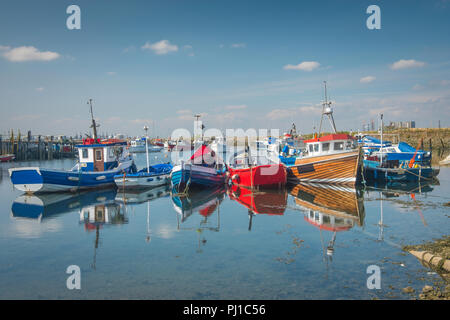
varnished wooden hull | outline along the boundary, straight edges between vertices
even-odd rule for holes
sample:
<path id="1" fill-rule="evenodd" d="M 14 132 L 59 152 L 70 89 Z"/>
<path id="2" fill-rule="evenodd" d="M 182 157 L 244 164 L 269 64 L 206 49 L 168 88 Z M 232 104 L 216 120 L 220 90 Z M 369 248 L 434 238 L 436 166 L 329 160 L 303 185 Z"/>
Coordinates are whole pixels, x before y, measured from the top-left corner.
<path id="1" fill-rule="evenodd" d="M 355 186 L 357 182 L 360 164 L 360 153 L 358 150 L 353 151 L 314 157 L 298 158 L 293 166 L 288 167 L 288 182 L 293 183 L 305 182 L 314 183 L 323 183 L 342 184 L 351 186 Z"/>

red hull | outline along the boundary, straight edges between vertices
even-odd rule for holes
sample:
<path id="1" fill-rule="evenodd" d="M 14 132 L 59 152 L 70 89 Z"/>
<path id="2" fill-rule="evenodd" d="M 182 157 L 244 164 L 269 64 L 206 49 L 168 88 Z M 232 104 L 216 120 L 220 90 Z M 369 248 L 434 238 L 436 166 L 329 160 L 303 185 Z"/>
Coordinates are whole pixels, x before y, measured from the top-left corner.
<path id="1" fill-rule="evenodd" d="M 283 164 L 270 164 L 268 165 L 263 165 L 252 167 L 239 169 L 229 168 L 230 177 L 233 184 L 241 186 L 250 188 L 269 187 L 277 187 L 286 184 L 287 175 L 285 167 Z"/>

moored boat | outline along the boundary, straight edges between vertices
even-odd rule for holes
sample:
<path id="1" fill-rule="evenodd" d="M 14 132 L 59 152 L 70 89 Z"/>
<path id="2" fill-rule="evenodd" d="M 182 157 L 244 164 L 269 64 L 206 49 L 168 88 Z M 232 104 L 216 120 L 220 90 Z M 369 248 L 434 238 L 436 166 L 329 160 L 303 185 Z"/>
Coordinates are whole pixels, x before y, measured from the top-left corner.
<path id="1" fill-rule="evenodd" d="M 93 138 L 84 139 L 83 144 L 75 146 L 78 148 L 78 163 L 70 170 L 49 169 L 37 167 L 26 167 L 9 169 L 9 174 L 12 182 L 15 188 L 26 193 L 47 192 L 63 192 L 67 191 L 74 192 L 85 189 L 94 188 L 102 188 L 110 186 L 114 186 L 114 176 L 120 173 L 128 172 L 133 164 L 133 160 L 126 150 L 126 142 L 118 141 L 101 141 L 97 137 L 97 125 L 93 117 L 92 108 L 91 103 L 91 114 L 92 118 Z"/>
<path id="2" fill-rule="evenodd" d="M 249 188 L 263 188 L 280 187 L 286 184 L 287 174 L 286 169 L 283 163 L 279 163 L 257 164 L 257 161 L 252 160 L 255 159 L 249 155 L 249 148 L 247 151 L 234 156 L 230 162 L 228 168 L 230 181 L 233 184 Z"/>
<path id="3" fill-rule="evenodd" d="M 171 164 L 156 164 L 140 170 L 136 172 L 125 173 L 116 175 L 114 176 L 114 180 L 117 187 L 122 188 L 146 188 L 160 186 L 164 185 L 169 183 L 170 178 L 170 174 L 173 167 Z"/>
<path id="4" fill-rule="evenodd" d="M 222 186 L 225 184 L 226 174 L 226 167 L 222 160 L 218 157 L 216 153 L 207 146 L 201 145 L 194 153 L 188 161 L 181 161 L 181 164 L 173 167 L 170 178 L 173 192 L 184 192 L 191 187 L 207 187 Z"/>
<path id="5" fill-rule="evenodd" d="M 331 103 L 327 100 L 326 83 L 325 84 L 325 100 L 323 104 L 322 116 L 318 134 L 312 139 L 303 141 L 305 148 L 300 150 L 293 150 L 287 143 L 284 147 L 279 159 L 287 166 L 288 176 L 288 182 L 293 183 L 306 182 L 321 183 L 344 184 L 354 186 L 358 181 L 360 172 L 361 158 L 361 154 L 354 137 L 347 134 L 338 134 L 336 130 Z M 333 134 L 326 135 L 321 137 L 322 122 L 325 115 L 329 118 L 333 132 Z"/>
<path id="6" fill-rule="evenodd" d="M 0 162 L 9 162 L 14 160 L 15 159 L 15 155 L 13 154 L 7 154 L 3 155 L 0 155 Z"/>

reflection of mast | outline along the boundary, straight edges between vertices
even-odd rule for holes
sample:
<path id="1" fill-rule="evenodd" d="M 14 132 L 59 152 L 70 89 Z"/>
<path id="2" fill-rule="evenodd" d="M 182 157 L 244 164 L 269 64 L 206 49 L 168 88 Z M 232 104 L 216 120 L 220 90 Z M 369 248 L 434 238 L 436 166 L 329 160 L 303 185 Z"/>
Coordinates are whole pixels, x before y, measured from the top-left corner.
<path id="1" fill-rule="evenodd" d="M 383 196 L 381 192 L 380 193 L 380 220 L 378 224 L 380 228 L 379 231 L 379 235 L 378 239 L 379 241 L 383 241 L 383 233 L 385 225 L 383 223 Z"/>
<path id="2" fill-rule="evenodd" d="M 94 253 L 93 262 L 91 266 L 95 271 L 96 269 L 96 250 L 98 249 L 99 243 L 99 233 L 100 225 L 97 225 L 96 228 L 96 236 L 94 249 Z"/>
<path id="3" fill-rule="evenodd" d="M 146 241 L 148 244 L 151 240 L 150 233 L 150 227 L 149 223 L 150 215 L 150 201 L 147 201 L 147 232 Z"/>

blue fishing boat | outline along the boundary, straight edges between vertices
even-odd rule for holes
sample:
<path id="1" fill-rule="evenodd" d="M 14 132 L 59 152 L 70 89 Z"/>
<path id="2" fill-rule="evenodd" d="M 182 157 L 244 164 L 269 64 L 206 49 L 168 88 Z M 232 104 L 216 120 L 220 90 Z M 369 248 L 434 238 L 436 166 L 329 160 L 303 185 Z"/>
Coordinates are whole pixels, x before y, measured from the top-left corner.
<path id="1" fill-rule="evenodd" d="M 195 152 L 188 161 L 181 161 L 181 164 L 173 167 L 171 174 L 171 186 L 173 192 L 184 192 L 191 187 L 211 187 L 223 185 L 225 184 L 227 168 L 221 159 L 219 159 L 216 153 L 207 146 L 201 145 Z"/>
<path id="2" fill-rule="evenodd" d="M 410 145 L 405 142 L 400 142 L 397 144 L 393 144 L 389 141 L 384 141 L 381 145 L 381 141 L 373 137 L 369 136 L 365 136 L 358 141 L 362 147 L 364 151 L 365 156 L 373 158 L 375 157 L 379 158 L 382 156 L 384 157 L 383 161 L 390 161 L 409 162 L 415 156 L 415 162 L 423 165 L 427 165 L 431 163 L 431 152 L 422 150 L 416 149 Z"/>
<path id="3" fill-rule="evenodd" d="M 394 182 L 402 182 L 426 180 L 431 181 L 439 174 L 440 170 L 436 168 L 432 168 L 429 164 L 431 160 L 431 154 L 427 155 L 424 151 L 415 149 L 404 143 L 404 148 L 405 152 L 398 152 L 388 149 L 396 149 L 391 146 L 380 147 L 378 151 L 369 153 L 364 156 L 363 164 L 363 177 L 365 181 Z M 381 140 L 379 145 L 383 146 L 383 115 L 381 115 Z M 429 157 L 429 161 L 424 159 L 425 156 Z M 411 148 L 405 149 L 407 145 Z"/>
<path id="4" fill-rule="evenodd" d="M 26 193 L 49 192 L 74 192 L 84 189 L 114 186 L 114 176 L 118 174 L 128 173 L 134 162 L 126 149 L 126 142 L 114 139 L 100 141 L 97 137 L 97 125 L 93 117 L 92 108 L 92 100 L 90 100 L 92 121 L 93 134 L 93 138 L 83 139 L 83 144 L 77 146 L 79 154 L 78 159 L 78 163 L 70 170 L 47 169 L 38 167 L 26 167 L 9 169 L 9 173 L 11 181 L 15 188 Z"/>
<path id="5" fill-rule="evenodd" d="M 125 150 L 126 142 L 102 142 L 98 139 L 85 139 L 82 145 L 77 145 L 79 152 L 79 161 L 72 169 L 67 171 L 63 170 L 34 167 L 13 168 L 9 170 L 11 181 L 16 189 L 27 193 L 46 192 L 62 192 L 66 191 L 75 192 L 82 189 L 95 188 L 114 186 L 114 176 L 129 171 L 133 163 L 131 156 Z"/>

